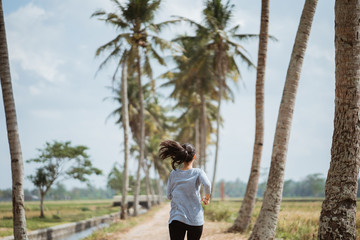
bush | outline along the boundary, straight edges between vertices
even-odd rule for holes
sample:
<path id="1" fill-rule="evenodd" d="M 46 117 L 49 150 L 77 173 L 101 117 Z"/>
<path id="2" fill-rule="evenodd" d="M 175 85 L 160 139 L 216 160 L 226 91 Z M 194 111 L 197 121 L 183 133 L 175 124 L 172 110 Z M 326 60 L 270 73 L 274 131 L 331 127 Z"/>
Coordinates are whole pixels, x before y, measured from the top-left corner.
<path id="1" fill-rule="evenodd" d="M 229 208 L 229 207 L 222 203 L 214 203 L 214 201 L 211 205 L 204 207 L 204 213 L 205 217 L 211 221 L 224 221 L 228 222 L 231 221 L 232 217 L 232 213 Z"/>
<path id="2" fill-rule="evenodd" d="M 58 215 L 54 214 L 52 216 L 53 219 L 56 219 L 57 220 L 62 218 Z"/>

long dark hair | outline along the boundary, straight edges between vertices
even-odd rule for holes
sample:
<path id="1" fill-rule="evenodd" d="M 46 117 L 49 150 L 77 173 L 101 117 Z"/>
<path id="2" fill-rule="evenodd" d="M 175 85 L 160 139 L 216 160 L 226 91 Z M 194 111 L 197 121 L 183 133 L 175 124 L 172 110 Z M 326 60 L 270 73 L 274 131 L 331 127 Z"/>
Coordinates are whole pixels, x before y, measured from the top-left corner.
<path id="1" fill-rule="evenodd" d="M 192 161 L 195 154 L 195 150 L 194 146 L 188 143 L 187 143 L 180 145 L 177 141 L 167 140 L 160 143 L 159 155 L 160 159 L 164 160 L 165 159 L 170 157 L 172 160 L 171 164 L 172 164 L 173 169 L 176 170 L 176 166 L 175 165 L 179 166 L 181 164 L 185 162 L 190 162 Z"/>

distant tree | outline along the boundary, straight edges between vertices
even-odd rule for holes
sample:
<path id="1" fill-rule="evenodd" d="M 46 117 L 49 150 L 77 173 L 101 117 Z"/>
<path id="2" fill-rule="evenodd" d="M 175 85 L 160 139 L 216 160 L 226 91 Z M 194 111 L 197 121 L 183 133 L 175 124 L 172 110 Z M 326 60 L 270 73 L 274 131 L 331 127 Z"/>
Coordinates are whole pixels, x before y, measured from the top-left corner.
<path id="1" fill-rule="evenodd" d="M 55 141 L 52 143 L 46 142 L 44 149 L 38 149 L 39 153 L 39 157 L 32 159 L 26 161 L 29 163 L 38 163 L 42 165 L 38 168 L 37 167 L 35 174 L 28 177 L 39 190 L 40 194 L 40 217 L 44 217 L 44 208 L 43 203 L 46 194 L 57 180 L 62 179 L 76 179 L 82 182 L 88 182 L 88 176 L 94 174 L 98 175 L 102 174 L 102 171 L 92 166 L 92 164 L 86 152 L 88 148 L 82 145 L 76 146 L 71 146 L 71 142 L 61 142 Z"/>
<path id="2" fill-rule="evenodd" d="M 6 118 L 7 132 L 11 158 L 12 188 L 13 226 L 13 234 L 15 240 L 23 240 L 28 239 L 27 234 L 24 201 L 24 171 L 22 153 L 19 135 L 14 96 L 12 86 L 8 51 L 6 35 L 5 23 L 2 4 L 2 0 L 0 0 L 0 77 L 5 114 Z"/>
<path id="3" fill-rule="evenodd" d="M 123 180 L 124 170 L 119 166 L 118 168 L 118 164 L 115 164 L 108 175 L 107 180 L 107 186 L 113 190 L 117 194 L 124 191 L 122 191 L 123 187 Z M 129 181 L 128 185 L 129 189 L 127 189 L 127 191 L 128 193 L 133 194 L 133 192 L 136 182 L 133 176 L 129 175 Z"/>

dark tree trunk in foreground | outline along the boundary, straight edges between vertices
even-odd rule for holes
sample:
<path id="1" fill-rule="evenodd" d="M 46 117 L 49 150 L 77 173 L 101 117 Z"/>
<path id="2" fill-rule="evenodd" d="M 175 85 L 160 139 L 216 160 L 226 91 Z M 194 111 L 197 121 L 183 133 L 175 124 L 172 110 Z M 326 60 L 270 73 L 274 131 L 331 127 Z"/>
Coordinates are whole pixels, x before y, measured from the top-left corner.
<path id="1" fill-rule="evenodd" d="M 360 133 L 359 111 L 360 103 L 360 87 L 359 83 L 360 75 L 360 27 L 359 23 L 360 17 L 360 3 L 356 0 L 336 0 L 335 5 L 335 60 L 336 64 L 335 75 L 336 80 L 334 129 L 332 143 L 330 168 L 328 172 L 325 189 L 325 199 L 322 205 L 322 209 L 319 224 L 318 238 L 324 240 L 331 239 L 356 240 L 356 200 L 358 185 L 358 178 L 360 155 L 359 147 Z"/>
<path id="2" fill-rule="evenodd" d="M 279 211 L 282 198 L 282 194 L 284 181 L 284 174 L 286 159 L 288 145 L 295 102 L 298 83 L 300 77 L 302 65 L 316 7 L 317 3 L 317 0 L 306 0 L 299 25 L 289 65 L 279 111 L 273 146 L 270 170 L 266 188 L 264 195 L 262 207 L 252 233 L 249 239 L 253 240 L 274 239 L 278 216 Z"/>
<path id="3" fill-rule="evenodd" d="M 262 0 L 261 17 L 258 57 L 256 87 L 256 125 L 255 138 L 253 150 L 253 156 L 251 170 L 243 202 L 237 217 L 233 225 L 229 230 L 231 232 L 244 232 L 249 226 L 253 209 L 255 204 L 260 172 L 262 151 L 263 147 L 264 131 L 264 88 L 266 63 L 268 36 L 269 14 L 269 0 Z"/>
<path id="4" fill-rule="evenodd" d="M 14 240 L 19 240 L 28 239 L 27 236 L 24 200 L 24 173 L 22 153 L 19 136 L 15 104 L 12 87 L 10 69 L 6 35 L 5 24 L 2 5 L 2 0 L 0 0 L 0 77 L 6 120 L 7 130 L 11 159 L 12 183 L 13 228 L 14 236 Z"/>

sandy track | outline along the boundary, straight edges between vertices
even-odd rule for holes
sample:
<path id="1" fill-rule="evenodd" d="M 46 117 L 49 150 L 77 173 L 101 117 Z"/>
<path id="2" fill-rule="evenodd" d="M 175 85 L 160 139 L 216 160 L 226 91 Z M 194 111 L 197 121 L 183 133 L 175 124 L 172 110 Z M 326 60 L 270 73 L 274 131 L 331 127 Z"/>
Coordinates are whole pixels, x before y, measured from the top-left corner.
<path id="1" fill-rule="evenodd" d="M 170 208 L 170 204 L 167 204 L 158 211 L 156 213 L 152 219 L 147 221 L 132 228 L 128 231 L 124 233 L 120 233 L 116 235 L 114 239 L 125 240 L 143 240 L 147 239 L 156 240 L 169 240 L 168 225 L 168 221 Z M 220 240 L 247 239 L 239 234 L 225 233 L 224 232 L 231 224 L 224 223 L 206 222 L 204 226 L 204 231 L 201 239 L 206 240 Z"/>

